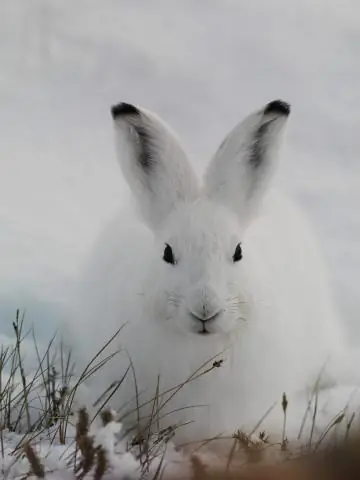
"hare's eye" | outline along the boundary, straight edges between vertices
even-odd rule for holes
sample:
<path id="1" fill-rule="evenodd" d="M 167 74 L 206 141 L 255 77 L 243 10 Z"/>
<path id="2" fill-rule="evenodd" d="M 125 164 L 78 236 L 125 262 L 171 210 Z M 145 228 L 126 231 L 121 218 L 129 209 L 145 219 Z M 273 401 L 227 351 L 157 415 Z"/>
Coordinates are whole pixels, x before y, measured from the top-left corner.
<path id="1" fill-rule="evenodd" d="M 240 261 L 241 260 L 243 255 L 242 254 L 242 250 L 240 242 L 236 247 L 233 257 L 233 261 L 236 262 Z"/>
<path id="2" fill-rule="evenodd" d="M 176 264 L 172 249 L 170 245 L 166 244 L 164 251 L 163 258 L 163 260 L 167 263 L 174 265 Z"/>

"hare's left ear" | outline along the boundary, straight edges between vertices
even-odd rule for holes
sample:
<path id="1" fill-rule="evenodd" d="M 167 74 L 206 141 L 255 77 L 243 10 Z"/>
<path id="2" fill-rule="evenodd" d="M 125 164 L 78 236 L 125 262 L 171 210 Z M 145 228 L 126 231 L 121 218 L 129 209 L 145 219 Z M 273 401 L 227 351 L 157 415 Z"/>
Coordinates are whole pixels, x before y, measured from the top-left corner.
<path id="1" fill-rule="evenodd" d="M 251 220 L 255 210 L 265 191 L 271 174 L 276 163 L 277 152 L 283 129 L 290 112 L 290 105 L 280 100 L 276 100 L 268 104 L 263 108 L 249 116 L 232 130 L 220 146 L 212 160 L 207 171 L 205 181 L 205 193 L 211 199 L 221 203 L 232 210 L 238 217 L 242 225 L 246 227 Z"/>
<path id="2" fill-rule="evenodd" d="M 118 156 L 118 162 L 134 196 L 140 211 L 145 221 L 151 229 L 156 230 L 168 215 L 179 203 L 193 200 L 198 194 L 198 181 L 179 140 L 171 129 L 153 113 L 139 107 L 125 103 L 121 103 L 112 107 L 111 112 L 113 118 Z"/>

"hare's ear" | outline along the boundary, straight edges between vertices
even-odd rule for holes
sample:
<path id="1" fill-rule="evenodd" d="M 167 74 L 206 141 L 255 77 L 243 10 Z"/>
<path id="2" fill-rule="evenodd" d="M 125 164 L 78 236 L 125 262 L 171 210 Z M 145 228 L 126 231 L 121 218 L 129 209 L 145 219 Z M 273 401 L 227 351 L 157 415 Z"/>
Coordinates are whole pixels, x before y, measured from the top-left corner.
<path id="1" fill-rule="evenodd" d="M 276 162 L 277 152 L 283 129 L 290 112 L 290 105 L 280 100 L 276 100 L 268 104 L 259 111 L 252 114 L 234 128 L 224 140 L 212 160 L 207 171 L 205 181 L 205 191 L 208 197 L 225 205 L 235 212 L 244 227 L 247 226 L 266 189 L 270 177 Z"/>
<path id="2" fill-rule="evenodd" d="M 134 195 L 141 213 L 145 220 L 152 229 L 157 229 L 170 212 L 181 202 L 193 200 L 198 194 L 198 183 L 196 177 L 180 144 L 174 133 L 153 113 L 129 104 L 123 103 L 111 107 L 111 113 L 114 121 L 118 160 L 123 173 Z"/>

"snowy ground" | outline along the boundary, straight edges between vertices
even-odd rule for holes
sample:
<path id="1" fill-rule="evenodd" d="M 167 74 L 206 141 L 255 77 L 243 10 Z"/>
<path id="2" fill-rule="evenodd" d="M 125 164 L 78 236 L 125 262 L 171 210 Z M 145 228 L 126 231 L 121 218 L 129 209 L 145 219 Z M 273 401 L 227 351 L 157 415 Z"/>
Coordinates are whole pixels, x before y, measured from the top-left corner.
<path id="1" fill-rule="evenodd" d="M 106 448 L 108 461 L 108 473 L 102 478 L 105 480 L 124 480 L 130 478 L 138 478 L 140 474 L 140 464 L 131 453 L 126 452 L 124 446 L 119 441 L 115 447 L 115 435 L 119 434 L 122 426 L 113 422 L 94 434 L 94 445 L 102 445 Z M 41 461 L 41 465 L 48 480 L 75 480 L 76 476 L 74 472 L 74 462 L 73 460 L 76 450 L 74 442 L 69 442 L 71 445 L 62 445 L 57 442 L 50 442 L 49 438 L 43 438 L 34 445 L 34 451 Z M 5 437 L 5 445 L 4 458 L 0 460 L 0 471 L 3 479 L 10 480 L 14 480 L 23 477 L 33 470 L 32 469 L 27 457 L 12 454 L 21 440 L 21 436 L 8 433 Z M 93 478 L 94 470 L 90 470 L 88 478 Z M 35 476 L 29 478 L 39 478 Z"/>
<path id="2" fill-rule="evenodd" d="M 357 1 L 327 2 L 320 0 L 243 0 L 151 0 L 118 1 L 114 0 L 2 0 L 0 6 L 0 129 L 2 133 L 0 145 L 0 334 L 9 335 L 15 308 L 26 308 L 28 321 L 35 322 L 40 338 L 51 336 L 62 314 L 62 307 L 80 264 L 99 230 L 115 211 L 123 198 L 124 186 L 115 159 L 109 105 L 120 100 L 138 103 L 159 113 L 180 133 L 197 169 L 201 171 L 223 136 L 241 117 L 270 100 L 280 97 L 293 103 L 293 111 L 278 181 L 300 201 L 314 222 L 329 266 L 335 296 L 352 340 L 360 344 L 360 325 L 358 321 L 360 220 L 357 207 L 360 201 L 359 134 L 360 93 L 359 30 L 360 6 Z"/>
<path id="3" fill-rule="evenodd" d="M 101 448 L 106 458 L 106 470 L 102 480 L 138 480 L 142 478 L 157 478 L 160 471 L 165 479 L 182 478 L 192 478 L 192 459 L 194 455 L 209 468 L 226 468 L 233 440 L 228 440 L 224 451 L 221 439 L 211 451 L 205 441 L 201 442 L 185 452 L 175 448 L 171 441 L 164 443 L 155 438 L 149 441 L 149 450 L 140 454 L 138 447 L 131 447 L 130 438 L 123 435 L 121 424 L 116 421 L 111 421 L 106 426 L 97 425 L 91 428 L 88 437 L 92 439 L 94 448 Z M 97 453 L 93 457 L 93 465 L 84 477 L 78 477 L 83 471 L 81 460 L 82 456 L 80 442 L 75 443 L 75 429 L 69 427 L 66 444 L 60 443 L 55 427 L 29 440 L 38 461 L 37 467 L 28 454 L 23 454 L 28 450 L 18 447 L 25 444 L 24 436 L 6 431 L 2 432 L 1 441 L 0 470 L 3 480 L 13 480 L 21 478 L 39 478 L 43 477 L 30 474 L 42 471 L 48 480 L 76 480 L 76 478 L 93 479 L 99 463 Z M 319 396 L 319 408 L 317 422 L 313 431 L 312 419 L 308 418 L 300 440 L 296 440 L 298 432 L 287 424 L 286 437 L 289 441 L 282 450 L 279 440 L 266 434 L 263 441 L 257 432 L 248 436 L 244 435 L 234 456 L 231 465 L 235 467 L 244 466 L 249 459 L 252 451 L 257 451 L 262 461 L 262 465 L 270 465 L 282 460 L 297 458 L 301 454 L 320 451 L 326 446 L 340 445 L 343 438 L 353 438 L 347 432 L 347 426 L 351 416 L 351 410 L 342 413 L 334 417 L 325 411 L 333 408 L 335 404 L 343 406 L 345 398 L 349 398 L 350 389 L 338 389 L 332 395 L 324 397 Z M 354 428 L 359 428 L 359 420 L 355 420 Z M 296 412 L 300 419 L 303 411 Z M 355 402 L 359 403 L 359 394 Z M 262 427 L 258 430 L 266 432 Z M 248 447 L 244 448 L 245 443 Z"/>

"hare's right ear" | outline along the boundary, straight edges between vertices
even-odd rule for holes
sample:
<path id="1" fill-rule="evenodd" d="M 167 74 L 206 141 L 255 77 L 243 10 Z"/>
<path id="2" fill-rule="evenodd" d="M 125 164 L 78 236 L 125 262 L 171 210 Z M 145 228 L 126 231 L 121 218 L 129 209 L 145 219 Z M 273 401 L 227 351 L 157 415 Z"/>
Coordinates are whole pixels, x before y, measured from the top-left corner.
<path id="1" fill-rule="evenodd" d="M 190 201 L 196 198 L 199 189 L 197 179 L 179 142 L 174 133 L 155 114 L 130 104 L 122 103 L 111 107 L 111 113 L 114 121 L 118 159 L 122 171 L 134 195 L 141 213 L 144 219 L 152 229 L 157 229 L 170 212 L 181 202 Z"/>

